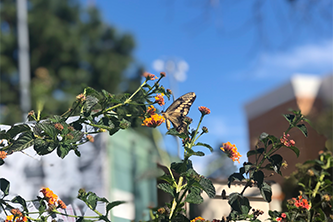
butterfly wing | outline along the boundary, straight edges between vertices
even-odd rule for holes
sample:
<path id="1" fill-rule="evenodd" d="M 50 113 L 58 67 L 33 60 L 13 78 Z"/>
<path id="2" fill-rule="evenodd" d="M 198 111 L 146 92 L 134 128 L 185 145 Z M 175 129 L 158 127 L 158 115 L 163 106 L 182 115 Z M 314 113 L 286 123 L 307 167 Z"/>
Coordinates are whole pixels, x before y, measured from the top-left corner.
<path id="1" fill-rule="evenodd" d="M 190 92 L 180 97 L 171 104 L 163 114 L 166 120 L 166 124 L 168 129 L 170 129 L 170 122 L 171 122 L 176 130 L 181 133 L 185 131 L 186 127 L 186 123 L 184 121 L 185 116 L 188 114 L 190 108 L 194 101 L 196 97 L 195 93 L 194 92 Z"/>

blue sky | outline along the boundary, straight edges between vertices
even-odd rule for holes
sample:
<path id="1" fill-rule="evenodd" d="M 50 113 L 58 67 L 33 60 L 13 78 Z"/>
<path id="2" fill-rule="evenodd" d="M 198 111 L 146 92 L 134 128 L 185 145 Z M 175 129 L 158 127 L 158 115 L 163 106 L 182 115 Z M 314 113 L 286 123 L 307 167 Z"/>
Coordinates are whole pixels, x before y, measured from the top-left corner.
<path id="1" fill-rule="evenodd" d="M 120 33 L 131 33 L 134 37 L 137 45 L 134 54 L 137 63 L 145 66 L 148 72 L 159 74 L 153 67 L 153 62 L 157 59 L 161 60 L 186 61 L 189 67 L 186 73 L 186 80 L 181 82 L 173 82 L 170 87 L 171 79 L 165 79 L 162 83 L 167 88 L 171 87 L 177 97 L 192 91 L 197 94 L 197 98 L 191 110 L 189 116 L 194 119 L 194 126 L 201 114 L 197 111 L 197 106 L 205 106 L 211 109 L 211 114 L 204 119 L 203 125 L 208 127 L 209 133 L 202 138 L 202 142 L 208 143 L 216 149 L 223 142 L 229 141 L 237 146 L 243 157 L 240 162 L 246 161 L 246 153 L 249 149 L 247 135 L 247 122 L 244 108 L 245 104 L 265 93 L 287 82 L 292 74 L 299 73 L 311 74 L 323 76 L 332 71 L 333 46 L 332 35 L 332 22 L 324 23 L 320 16 L 316 16 L 317 11 L 331 11 L 332 1 L 323 1 L 321 6 L 307 14 L 307 18 L 312 17 L 311 23 L 307 24 L 302 21 L 302 4 L 292 6 L 282 1 L 265 1 L 261 8 L 261 14 L 254 10 L 253 5 L 256 1 L 203 1 L 149 0 L 139 1 L 121 0 L 107 1 L 98 0 L 94 1 L 82 1 L 86 4 L 94 4 L 101 10 L 104 21 L 117 27 Z M 202 173 L 205 162 L 205 157 L 193 160 L 198 171 Z M 174 154 L 176 149 L 172 141 L 167 140 L 166 149 Z M 258 26 L 258 20 L 253 20 L 260 15 L 262 26 Z M 163 125 L 162 133 L 166 131 Z"/>

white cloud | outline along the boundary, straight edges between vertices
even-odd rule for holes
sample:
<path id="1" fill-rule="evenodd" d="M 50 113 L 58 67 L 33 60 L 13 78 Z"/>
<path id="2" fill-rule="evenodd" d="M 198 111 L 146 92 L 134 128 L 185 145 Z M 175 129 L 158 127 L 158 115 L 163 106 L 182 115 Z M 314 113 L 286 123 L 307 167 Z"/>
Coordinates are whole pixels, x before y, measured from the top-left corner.
<path id="1" fill-rule="evenodd" d="M 252 75 L 251 76 L 255 78 L 282 78 L 289 77 L 295 73 L 308 73 L 320 75 L 325 74 L 332 72 L 333 68 L 333 39 L 328 41 L 323 41 L 317 44 L 311 44 L 301 45 L 290 49 L 285 51 L 281 51 L 276 53 L 264 53 L 260 55 L 258 60 L 254 61 L 253 67 L 255 68 L 251 71 Z M 238 79 L 244 77 L 245 75 L 248 76 L 249 72 L 248 70 L 241 70 L 238 72 Z"/>

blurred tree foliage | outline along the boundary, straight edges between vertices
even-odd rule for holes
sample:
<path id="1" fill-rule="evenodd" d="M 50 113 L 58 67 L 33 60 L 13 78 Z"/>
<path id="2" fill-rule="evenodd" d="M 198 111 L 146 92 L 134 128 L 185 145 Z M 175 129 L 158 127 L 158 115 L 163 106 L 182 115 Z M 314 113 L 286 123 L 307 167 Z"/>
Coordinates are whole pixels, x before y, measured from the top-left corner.
<path id="1" fill-rule="evenodd" d="M 140 81 L 141 71 L 136 67 L 135 76 L 127 76 L 123 73 L 133 62 L 132 52 L 135 45 L 132 35 L 126 34 L 121 34 L 113 27 L 103 22 L 99 12 L 95 7 L 84 8 L 75 0 L 58 0 L 54 1 L 36 0 L 28 0 L 28 20 L 30 51 L 32 109 L 36 110 L 38 104 L 43 107 L 43 112 L 51 114 L 60 114 L 66 111 L 77 94 L 81 93 L 83 88 L 89 85 L 97 90 L 104 89 L 110 92 L 129 91 L 138 85 Z M 11 124 L 22 121 L 19 103 L 18 49 L 17 38 L 17 27 L 16 2 L 11 0 L 1 0 L 0 4 L 1 28 L 0 40 L 1 48 L 0 69 L 1 73 L 0 88 L 1 95 L 0 100 L 1 108 L 0 123 Z M 119 84 L 123 81 L 128 85 Z"/>

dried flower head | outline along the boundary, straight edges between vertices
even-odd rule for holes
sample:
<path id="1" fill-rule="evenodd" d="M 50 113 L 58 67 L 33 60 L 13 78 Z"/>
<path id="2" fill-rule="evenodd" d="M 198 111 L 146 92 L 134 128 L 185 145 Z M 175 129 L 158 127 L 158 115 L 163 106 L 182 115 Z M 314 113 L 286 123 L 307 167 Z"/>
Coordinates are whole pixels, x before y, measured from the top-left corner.
<path id="1" fill-rule="evenodd" d="M 53 126 L 60 131 L 62 131 L 64 128 L 61 123 L 57 123 Z"/>
<path id="2" fill-rule="evenodd" d="M 209 108 L 202 106 L 201 106 L 198 108 L 199 110 L 202 114 L 203 115 L 211 114 L 209 113 L 211 112 Z"/>
<path id="3" fill-rule="evenodd" d="M 80 102 L 82 102 L 86 100 L 86 96 L 84 94 L 80 94 L 76 96 L 76 99 Z"/>
<path id="4" fill-rule="evenodd" d="M 160 72 L 161 77 L 166 77 L 166 73 L 164 72 Z"/>
<path id="5" fill-rule="evenodd" d="M 219 148 L 226 153 L 228 157 L 232 159 L 234 161 L 238 161 L 238 163 L 240 163 L 239 159 L 241 156 L 239 152 L 237 151 L 237 147 L 233 144 L 232 144 L 230 142 L 224 143 L 223 142 L 223 147 Z"/>
<path id="6" fill-rule="evenodd" d="M 163 96 L 164 96 L 164 93 L 160 93 L 162 94 L 157 94 L 155 97 L 155 103 L 157 103 L 161 106 L 166 104 L 165 103 Z"/>
<path id="7" fill-rule="evenodd" d="M 202 128 L 203 133 L 208 133 L 208 128 L 204 126 Z"/>

